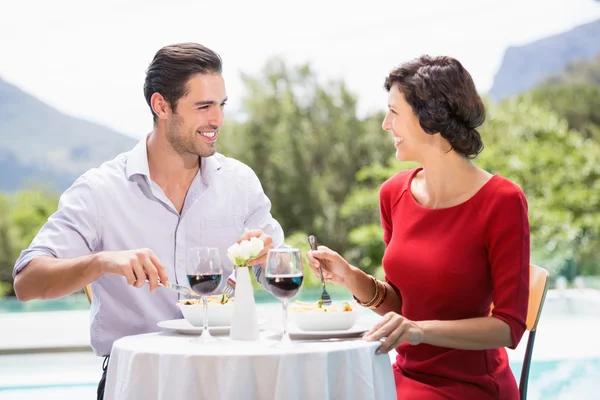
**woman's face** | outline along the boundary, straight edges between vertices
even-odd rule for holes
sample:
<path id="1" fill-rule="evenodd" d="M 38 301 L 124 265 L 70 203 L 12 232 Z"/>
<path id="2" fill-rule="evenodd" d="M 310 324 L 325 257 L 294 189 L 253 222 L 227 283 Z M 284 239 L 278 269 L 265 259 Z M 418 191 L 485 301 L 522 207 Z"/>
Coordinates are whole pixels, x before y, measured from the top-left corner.
<path id="1" fill-rule="evenodd" d="M 407 102 L 403 94 L 395 84 L 390 90 L 388 96 L 388 111 L 382 125 L 383 129 L 391 132 L 396 150 L 396 158 L 401 161 L 415 161 L 420 162 L 424 151 L 427 146 L 432 144 L 433 135 L 427 134 L 421 127 L 418 119 L 411 107 Z"/>

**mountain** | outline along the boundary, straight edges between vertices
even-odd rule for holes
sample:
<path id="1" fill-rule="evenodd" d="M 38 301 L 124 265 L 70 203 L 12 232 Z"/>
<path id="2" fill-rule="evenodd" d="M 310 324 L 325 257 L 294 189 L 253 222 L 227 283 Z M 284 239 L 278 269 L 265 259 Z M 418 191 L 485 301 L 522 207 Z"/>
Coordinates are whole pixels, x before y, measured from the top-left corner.
<path id="1" fill-rule="evenodd" d="M 98 166 L 103 162 L 113 158 L 120 153 L 130 149 L 135 145 L 136 140 L 102 126 L 63 114 L 13 85 L 0 78 L 0 191 L 12 191 L 31 184 L 43 184 L 47 187 L 62 191 L 68 187 L 76 177 L 90 168 Z"/>
<path id="2" fill-rule="evenodd" d="M 579 26 L 569 31 L 542 39 L 527 45 L 507 48 L 500 67 L 494 79 L 493 85 L 488 94 L 493 99 L 500 100 L 523 92 L 533 88 L 553 75 L 559 74 L 568 64 L 578 60 L 592 60 L 600 54 L 600 20 Z"/>
<path id="3" fill-rule="evenodd" d="M 600 52 L 595 59 L 585 60 L 578 60 L 568 64 L 560 74 L 549 77 L 542 83 L 545 85 L 574 85 L 578 84 L 593 85 L 600 85 Z"/>

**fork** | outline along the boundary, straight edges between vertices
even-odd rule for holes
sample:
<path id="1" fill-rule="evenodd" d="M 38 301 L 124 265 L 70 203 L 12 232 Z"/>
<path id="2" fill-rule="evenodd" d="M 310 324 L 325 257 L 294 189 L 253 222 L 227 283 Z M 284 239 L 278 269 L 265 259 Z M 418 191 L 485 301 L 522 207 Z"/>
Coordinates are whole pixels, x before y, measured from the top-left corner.
<path id="1" fill-rule="evenodd" d="M 325 306 L 329 306 L 333 303 L 332 302 L 330 295 L 328 294 L 326 290 L 325 283 L 321 266 L 319 264 L 320 277 L 322 285 L 322 293 L 320 299 Z M 313 251 L 318 249 L 318 245 L 316 236 L 312 235 L 311 234 L 308 238 L 308 239 L 310 246 Z"/>

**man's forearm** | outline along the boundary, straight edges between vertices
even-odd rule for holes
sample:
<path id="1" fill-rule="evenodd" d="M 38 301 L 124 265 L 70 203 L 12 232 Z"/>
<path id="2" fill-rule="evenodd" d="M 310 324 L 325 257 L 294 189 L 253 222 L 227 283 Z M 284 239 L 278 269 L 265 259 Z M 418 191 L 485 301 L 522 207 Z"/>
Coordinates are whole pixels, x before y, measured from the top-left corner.
<path id="1" fill-rule="evenodd" d="M 63 297 L 81 289 L 101 276 L 101 272 L 95 255 L 88 255 L 70 259 L 59 259 L 52 257 L 40 257 L 33 260 L 22 270 L 15 277 L 14 285 L 15 293 L 20 301 L 27 301 L 35 299 L 54 299 Z"/>

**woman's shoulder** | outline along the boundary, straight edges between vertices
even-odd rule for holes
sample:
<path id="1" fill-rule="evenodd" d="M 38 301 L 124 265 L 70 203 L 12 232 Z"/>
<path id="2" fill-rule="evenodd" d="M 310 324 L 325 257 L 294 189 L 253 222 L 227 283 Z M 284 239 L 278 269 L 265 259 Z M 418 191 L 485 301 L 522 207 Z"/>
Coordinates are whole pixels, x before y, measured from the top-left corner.
<path id="1" fill-rule="evenodd" d="M 510 179 L 498 174 L 494 174 L 490 180 L 486 185 L 480 196 L 476 196 L 476 201 L 479 212 L 489 217 L 522 212 L 527 212 L 528 206 L 526 197 L 521 187 L 516 183 Z"/>
<path id="2" fill-rule="evenodd" d="M 399 193 L 408 187 L 411 179 L 421 168 L 420 167 L 407 170 L 403 170 L 398 172 L 385 180 L 381 186 L 381 193 Z"/>
<path id="3" fill-rule="evenodd" d="M 511 180 L 499 174 L 494 174 L 490 180 L 490 190 L 486 191 L 488 195 L 496 199 L 519 198 L 525 199 L 525 195 L 523 190 L 518 184 Z"/>

